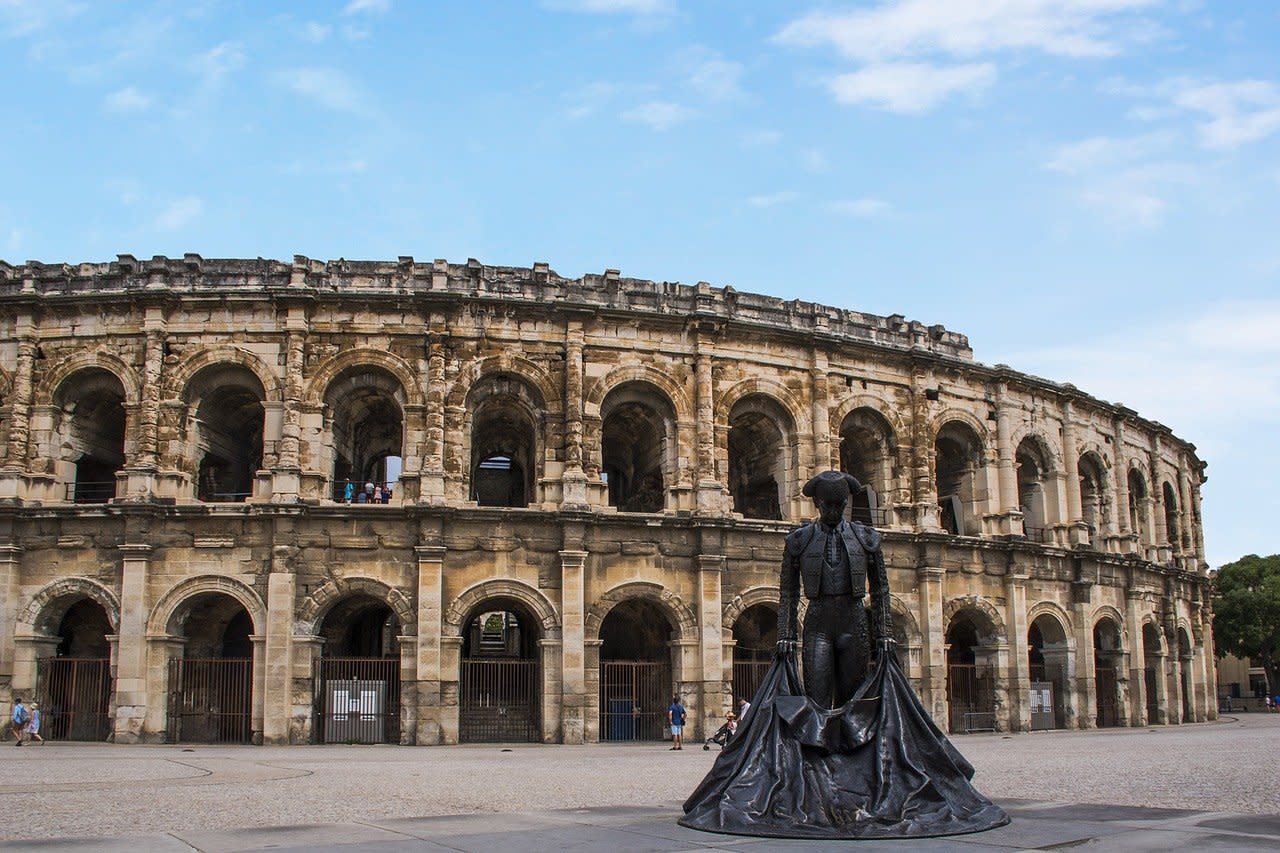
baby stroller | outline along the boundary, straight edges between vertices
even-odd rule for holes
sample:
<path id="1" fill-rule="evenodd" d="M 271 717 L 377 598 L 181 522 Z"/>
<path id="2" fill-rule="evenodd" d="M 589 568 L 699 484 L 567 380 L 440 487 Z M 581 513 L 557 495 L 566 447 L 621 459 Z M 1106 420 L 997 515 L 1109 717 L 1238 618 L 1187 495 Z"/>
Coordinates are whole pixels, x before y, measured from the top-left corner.
<path id="1" fill-rule="evenodd" d="M 712 743 L 716 744 L 722 748 L 726 745 L 729 739 L 735 734 L 737 722 L 735 715 L 731 712 L 727 716 L 726 721 L 712 736 L 704 741 L 704 750 L 709 750 Z"/>

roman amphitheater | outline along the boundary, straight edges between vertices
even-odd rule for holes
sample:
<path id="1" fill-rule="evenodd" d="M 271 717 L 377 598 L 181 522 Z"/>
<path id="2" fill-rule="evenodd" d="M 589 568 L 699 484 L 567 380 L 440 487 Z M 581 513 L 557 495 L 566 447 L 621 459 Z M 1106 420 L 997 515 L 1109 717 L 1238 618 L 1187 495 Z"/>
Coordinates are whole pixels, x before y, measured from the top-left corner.
<path id="1" fill-rule="evenodd" d="M 814 472 L 835 466 L 870 486 L 850 512 L 883 530 L 900 658 L 932 715 L 948 731 L 1138 726 L 1214 718 L 1214 664 L 1200 510 L 1204 462 L 1166 427 L 1070 386 L 974 361 L 966 337 L 937 326 L 715 287 L 628 279 L 612 270 L 567 280 L 539 262 L 528 269 L 425 261 L 209 260 L 193 255 L 102 263 L 0 265 L 0 699 L 38 697 L 50 737 L 80 740 L 297 743 L 659 740 L 672 692 L 690 704 L 695 737 L 714 728 L 738 695 L 750 695 L 772 653 L 783 535 L 813 511 L 799 489 Z"/>

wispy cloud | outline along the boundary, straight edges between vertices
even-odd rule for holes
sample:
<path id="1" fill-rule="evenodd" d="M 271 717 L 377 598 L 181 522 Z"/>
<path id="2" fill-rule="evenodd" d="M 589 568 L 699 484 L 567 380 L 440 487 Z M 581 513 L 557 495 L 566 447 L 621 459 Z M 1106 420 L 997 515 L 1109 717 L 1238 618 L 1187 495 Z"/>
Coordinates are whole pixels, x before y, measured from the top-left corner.
<path id="1" fill-rule="evenodd" d="M 750 147 L 758 147 L 765 148 L 772 147 L 778 144 L 782 138 L 782 134 L 778 131 L 770 129 L 759 129 L 744 133 L 741 140 L 743 145 Z"/>
<path id="2" fill-rule="evenodd" d="M 751 196 L 747 201 L 750 206 L 758 208 L 768 208 L 786 204 L 796 201 L 803 197 L 801 193 L 790 190 L 783 190 L 775 193 Z"/>
<path id="3" fill-rule="evenodd" d="M 745 95 L 739 83 L 744 69 L 741 63 L 728 60 L 716 55 L 711 55 L 694 63 L 688 72 L 686 80 L 688 87 L 701 96 L 712 101 L 726 101 L 740 99 Z"/>
<path id="4" fill-rule="evenodd" d="M 628 121 L 644 124 L 657 131 L 663 131 L 692 118 L 697 115 L 696 111 L 675 102 L 663 101 L 651 101 L 622 112 L 621 118 Z"/>
<path id="5" fill-rule="evenodd" d="M 908 114 L 918 114 L 928 112 L 953 93 L 976 92 L 989 87 L 997 75 L 995 66 L 989 63 L 969 64 L 939 67 L 925 63 L 892 63 L 868 66 L 858 71 L 837 76 L 829 82 L 829 88 L 839 103 L 855 105 L 868 104 L 893 112 Z"/>
<path id="6" fill-rule="evenodd" d="M 1186 86 L 1174 96 L 1174 103 L 1183 109 L 1207 115 L 1209 119 L 1198 126 L 1200 139 L 1205 148 L 1231 150 L 1246 144 L 1258 141 L 1280 131 L 1280 88 L 1272 81 L 1251 79 L 1239 81 Z"/>
<path id="7" fill-rule="evenodd" d="M 315 21 L 305 21 L 296 26 L 296 32 L 301 39 L 310 43 L 321 43 L 326 41 L 332 32 L 332 26 Z"/>
<path id="8" fill-rule="evenodd" d="M 335 111 L 359 113 L 365 111 L 366 105 L 365 97 L 357 85 L 344 73 L 335 68 L 290 68 L 275 73 L 274 79 L 278 84 L 321 106 Z"/>
<path id="9" fill-rule="evenodd" d="M 552 10 L 600 14 L 619 14 L 648 15 L 665 14 L 675 9 L 672 0 L 544 0 L 543 6 Z"/>
<path id="10" fill-rule="evenodd" d="M 1178 148 L 1175 135 L 1165 132 L 1126 137 L 1097 136 L 1060 146 L 1044 164 L 1045 170 L 1071 177 L 1072 194 L 1110 225 L 1128 228 L 1151 228 L 1161 224 L 1171 207 L 1171 197 L 1176 190 L 1197 183 L 1200 178 L 1195 167 L 1174 158 Z"/>
<path id="11" fill-rule="evenodd" d="M 568 104 L 566 112 L 569 117 L 577 119 L 584 118 L 595 113 L 603 107 L 619 93 L 618 85 L 603 81 L 596 81 L 563 94 L 561 99 Z"/>
<path id="12" fill-rule="evenodd" d="M 890 205 L 882 200 L 869 197 L 827 202 L 824 207 L 828 212 L 867 219 L 884 216 L 890 209 Z"/>
<path id="13" fill-rule="evenodd" d="M 157 229 L 164 231 L 178 231 L 196 219 L 203 213 L 204 207 L 203 201 L 197 197 L 192 196 L 175 200 L 164 209 L 155 220 L 154 225 Z"/>
<path id="14" fill-rule="evenodd" d="M 65 2 L 65 0 L 0 0 L 0 37 L 15 38 L 31 36 L 46 30 L 67 19 L 77 16 L 84 8 L 84 4 L 79 2 Z"/>
<path id="15" fill-rule="evenodd" d="M 348 16 L 367 14 L 381 15 L 386 13 L 390 10 L 391 4 L 390 0 L 350 0 L 343 9 L 342 14 Z"/>
<path id="16" fill-rule="evenodd" d="M 141 113 L 149 109 L 153 103 L 153 98 L 139 91 L 136 87 L 129 86 L 106 95 L 103 101 L 103 106 L 108 112 L 119 113 Z"/>
<path id="17" fill-rule="evenodd" d="M 232 72 L 243 67 L 245 62 L 245 56 L 241 43 L 233 41 L 225 41 L 206 51 L 195 56 L 190 63 L 192 69 L 203 78 L 204 84 L 209 87 L 216 87 Z"/>

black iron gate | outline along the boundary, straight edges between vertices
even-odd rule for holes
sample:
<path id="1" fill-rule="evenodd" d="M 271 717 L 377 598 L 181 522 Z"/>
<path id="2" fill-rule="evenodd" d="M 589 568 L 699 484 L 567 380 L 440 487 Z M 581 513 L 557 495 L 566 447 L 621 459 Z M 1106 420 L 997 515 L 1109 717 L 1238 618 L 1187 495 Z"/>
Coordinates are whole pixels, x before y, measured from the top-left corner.
<path id="1" fill-rule="evenodd" d="M 63 740 L 104 741 L 112 733 L 109 713 L 111 686 L 110 659 L 52 657 L 40 659 L 37 665 L 37 694 L 41 715 L 41 733 L 46 739 Z"/>
<path id="2" fill-rule="evenodd" d="M 1096 707 L 1097 711 L 1096 724 L 1098 728 L 1119 726 L 1119 709 L 1116 668 L 1112 665 L 1098 664 L 1095 668 Z"/>
<path id="3" fill-rule="evenodd" d="M 462 661 L 460 675 L 459 739 L 465 743 L 540 742 L 540 721 L 541 687 L 540 668 L 537 661 L 512 659 L 477 659 Z"/>
<path id="4" fill-rule="evenodd" d="M 737 713 L 736 698 L 744 698 L 753 703 L 755 694 L 759 687 L 771 663 L 766 661 L 734 661 L 733 666 L 733 694 L 735 698 L 733 704 L 733 710 Z"/>
<path id="5" fill-rule="evenodd" d="M 385 658 L 322 658 L 316 662 L 313 682 L 316 686 L 313 734 L 316 743 L 400 743 L 400 657 Z"/>
<path id="6" fill-rule="evenodd" d="M 169 741 L 174 742 L 228 743 L 249 743 L 252 738 L 251 696 L 252 692 L 252 659 L 184 658 L 170 661 Z"/>
<path id="7" fill-rule="evenodd" d="M 1147 725 L 1156 725 L 1159 720 L 1159 697 L 1157 689 L 1157 670 L 1153 667 L 1144 669 L 1144 676 L 1146 691 Z"/>
<path id="8" fill-rule="evenodd" d="M 947 690 L 950 731 L 954 733 L 995 730 L 994 697 L 994 679 L 987 669 L 980 673 L 976 664 L 949 664 L 947 672 Z"/>
<path id="9" fill-rule="evenodd" d="M 663 663 L 628 661 L 604 661 L 600 667 L 600 694 L 601 740 L 612 741 L 645 740 L 652 741 L 665 739 L 667 735 L 667 713 L 673 693 L 669 664 Z"/>

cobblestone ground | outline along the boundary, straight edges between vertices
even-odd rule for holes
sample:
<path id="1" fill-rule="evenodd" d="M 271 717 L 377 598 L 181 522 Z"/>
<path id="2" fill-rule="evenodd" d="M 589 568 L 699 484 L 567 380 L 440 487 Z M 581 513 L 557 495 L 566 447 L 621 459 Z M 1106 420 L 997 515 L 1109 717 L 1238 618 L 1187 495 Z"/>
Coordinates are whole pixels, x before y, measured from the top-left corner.
<path id="1" fill-rule="evenodd" d="M 401 747 L 308 747 L 127 746 L 58 744 L 0 748 L 0 839 L 131 835 L 186 830 L 324 823 L 482 812 L 519 812 L 601 806 L 676 807 L 707 771 L 715 754 L 693 746 L 673 755 L 664 745 Z M 976 786 L 991 798 L 1167 807 L 1280 815 L 1280 785 L 1273 767 L 1280 744 L 1280 715 L 1244 714 L 1237 719 L 1193 726 L 956 737 L 955 743 L 977 768 Z"/>

